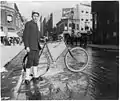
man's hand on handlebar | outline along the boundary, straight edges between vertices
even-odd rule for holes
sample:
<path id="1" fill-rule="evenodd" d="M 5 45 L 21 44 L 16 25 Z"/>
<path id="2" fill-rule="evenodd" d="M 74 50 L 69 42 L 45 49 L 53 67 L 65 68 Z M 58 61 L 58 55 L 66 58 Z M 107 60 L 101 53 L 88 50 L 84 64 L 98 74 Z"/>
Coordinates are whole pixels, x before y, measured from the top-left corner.
<path id="1" fill-rule="evenodd" d="M 43 36 L 43 38 L 40 38 L 40 40 L 46 42 L 48 38 L 49 37 Z"/>

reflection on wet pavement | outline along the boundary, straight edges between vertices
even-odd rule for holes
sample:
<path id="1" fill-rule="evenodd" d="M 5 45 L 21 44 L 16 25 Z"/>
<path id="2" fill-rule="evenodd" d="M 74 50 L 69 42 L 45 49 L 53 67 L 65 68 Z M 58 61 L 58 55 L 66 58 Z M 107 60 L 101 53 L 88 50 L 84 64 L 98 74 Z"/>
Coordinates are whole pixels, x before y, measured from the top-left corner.
<path id="1" fill-rule="evenodd" d="M 118 83 L 119 79 L 118 80 L 119 71 L 118 64 L 116 64 L 116 56 L 118 56 L 118 53 L 114 52 L 99 51 L 95 50 L 96 51 L 89 49 L 87 50 L 92 50 L 88 53 L 92 52 L 90 56 L 91 60 L 91 64 L 90 64 L 92 68 L 89 68 L 87 72 L 87 74 L 91 75 L 90 76 L 90 78 L 91 84 L 90 82 L 91 88 L 90 86 L 91 90 L 90 88 L 91 95 L 92 95 L 94 99 L 102 99 L 106 100 L 111 99 L 118 99 L 119 92 L 118 88 L 119 90 L 119 81 Z"/>

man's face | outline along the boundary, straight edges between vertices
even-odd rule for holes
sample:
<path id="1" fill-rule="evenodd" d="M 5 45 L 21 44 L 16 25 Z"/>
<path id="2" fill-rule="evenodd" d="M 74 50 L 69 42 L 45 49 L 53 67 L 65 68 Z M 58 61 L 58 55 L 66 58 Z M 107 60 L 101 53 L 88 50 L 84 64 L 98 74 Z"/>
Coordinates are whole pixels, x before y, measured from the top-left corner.
<path id="1" fill-rule="evenodd" d="M 37 14 L 33 14 L 32 19 L 35 20 L 33 21 L 37 23 L 39 15 Z"/>

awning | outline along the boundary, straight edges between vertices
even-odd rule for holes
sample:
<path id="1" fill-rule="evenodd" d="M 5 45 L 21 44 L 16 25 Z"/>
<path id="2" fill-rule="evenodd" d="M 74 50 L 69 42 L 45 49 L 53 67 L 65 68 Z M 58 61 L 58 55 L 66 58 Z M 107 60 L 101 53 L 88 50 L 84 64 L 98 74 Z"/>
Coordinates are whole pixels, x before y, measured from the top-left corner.
<path id="1" fill-rule="evenodd" d="M 19 37 L 17 34 L 17 32 L 8 32 L 8 35 L 6 36 L 11 37 Z"/>
<path id="2" fill-rule="evenodd" d="M 2 36 L 6 36 L 6 34 L 2 31 L 0 31 L 0 38 Z"/>

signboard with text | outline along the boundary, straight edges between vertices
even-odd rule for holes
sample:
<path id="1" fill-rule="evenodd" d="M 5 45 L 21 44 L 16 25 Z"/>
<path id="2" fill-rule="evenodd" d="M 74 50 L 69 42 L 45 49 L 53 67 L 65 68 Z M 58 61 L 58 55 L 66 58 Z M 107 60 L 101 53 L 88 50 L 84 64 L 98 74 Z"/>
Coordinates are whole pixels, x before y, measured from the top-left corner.
<path id="1" fill-rule="evenodd" d="M 73 11 L 73 8 L 63 8 L 62 11 L 62 17 L 65 18 L 70 18 L 71 16 L 71 11 Z"/>

